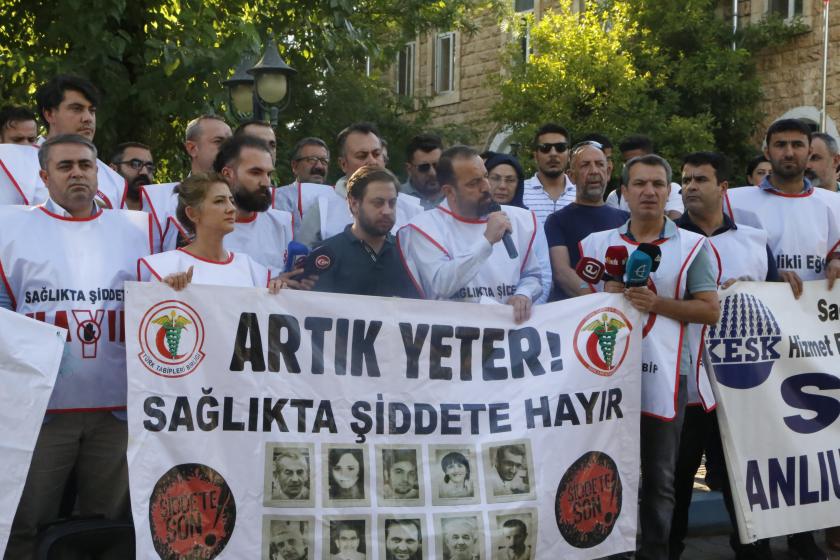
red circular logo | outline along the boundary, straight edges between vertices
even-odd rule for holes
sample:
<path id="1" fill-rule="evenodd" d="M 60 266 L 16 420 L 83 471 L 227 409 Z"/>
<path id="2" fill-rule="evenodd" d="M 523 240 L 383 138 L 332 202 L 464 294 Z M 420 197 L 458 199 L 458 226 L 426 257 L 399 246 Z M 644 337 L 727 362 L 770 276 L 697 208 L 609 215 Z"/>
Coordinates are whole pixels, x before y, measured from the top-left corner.
<path id="1" fill-rule="evenodd" d="M 141 351 L 138 356 L 145 367 L 158 376 L 174 378 L 186 376 L 198 367 L 205 355 L 202 351 L 204 336 L 203 322 L 197 312 L 190 306 L 177 300 L 168 300 L 157 304 L 148 310 L 141 321 L 138 334 Z"/>
<path id="2" fill-rule="evenodd" d="M 226 546 L 234 530 L 236 519 L 236 506 L 232 492 L 223 477 L 216 470 L 204 465 L 192 463 L 178 465 L 170 469 L 156 483 L 149 502 L 149 518 L 153 545 L 162 560 L 179 560 L 183 558 L 193 558 L 212 559 L 217 557 Z"/>
<path id="3" fill-rule="evenodd" d="M 318 256 L 317 256 L 314 262 L 316 268 L 323 270 L 329 268 L 331 264 L 331 260 L 329 256 L 323 254 Z"/>
<path id="4" fill-rule="evenodd" d="M 610 534 L 621 512 L 622 500 L 622 485 L 616 464 L 607 454 L 591 450 L 575 461 L 563 476 L 557 490 L 555 505 L 556 522 L 562 535 L 569 544 L 578 548 L 591 548 L 603 542 Z"/>
<path id="5" fill-rule="evenodd" d="M 627 317 L 618 309 L 610 307 L 606 307 L 595 310 L 584 317 L 576 328 L 573 344 L 575 353 L 579 361 L 590 371 L 601 376 L 611 376 L 618 368 L 625 358 L 629 344 L 629 335 L 632 330 L 633 326 Z"/>

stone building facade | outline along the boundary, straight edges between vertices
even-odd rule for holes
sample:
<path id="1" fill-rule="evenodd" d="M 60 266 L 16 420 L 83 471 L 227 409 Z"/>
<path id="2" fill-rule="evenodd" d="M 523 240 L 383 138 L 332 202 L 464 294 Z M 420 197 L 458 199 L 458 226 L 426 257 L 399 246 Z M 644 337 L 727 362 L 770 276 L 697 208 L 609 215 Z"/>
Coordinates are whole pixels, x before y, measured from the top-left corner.
<path id="1" fill-rule="evenodd" d="M 475 20 L 476 32 L 472 34 L 458 31 L 425 34 L 406 46 L 392 72 L 394 87 L 401 93 L 425 100 L 431 111 L 433 125 L 463 125 L 478 133 L 477 147 L 504 151 L 508 149 L 505 123 L 493 122 L 489 110 L 498 98 L 494 84 L 502 72 L 502 61 L 510 44 L 517 41 L 524 52 L 528 48 L 527 37 L 516 37 L 504 30 L 492 15 L 478 13 Z M 809 29 L 786 43 L 755 54 L 764 92 L 762 130 L 776 119 L 787 117 L 803 118 L 816 127 L 820 120 L 823 29 L 823 0 L 738 0 L 738 26 L 759 22 L 770 12 L 800 18 Z M 838 138 L 836 120 L 840 120 L 840 52 L 840 1 L 831 8 L 827 101 L 827 131 Z M 510 0 L 516 12 L 523 14 L 533 13 L 537 19 L 555 4 L 555 0 Z M 720 0 L 718 14 L 728 20 L 732 19 L 732 0 Z M 595 0 L 576 0 L 575 5 L 579 8 L 583 2 Z"/>

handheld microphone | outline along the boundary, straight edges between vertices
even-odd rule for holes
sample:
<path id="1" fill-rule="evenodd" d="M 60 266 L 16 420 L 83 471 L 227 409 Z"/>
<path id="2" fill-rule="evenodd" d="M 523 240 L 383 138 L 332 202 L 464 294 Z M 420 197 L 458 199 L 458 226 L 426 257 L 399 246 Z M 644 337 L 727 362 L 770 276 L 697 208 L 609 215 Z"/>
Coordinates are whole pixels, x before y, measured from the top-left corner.
<path id="1" fill-rule="evenodd" d="M 650 256 L 652 261 L 651 274 L 657 271 L 661 262 L 662 255 L 660 247 L 656 245 L 649 243 L 642 243 L 638 245 L 638 250 L 643 252 L 649 256 Z"/>
<path id="2" fill-rule="evenodd" d="M 505 232 L 502 237 L 502 240 L 506 250 L 510 258 L 513 259 L 518 257 L 518 252 L 511 237 L 510 232 L 506 231 Z M 501 206 L 497 202 L 493 201 L 489 205 L 487 210 L 488 214 L 494 212 L 502 211 Z"/>
<path id="3" fill-rule="evenodd" d="M 330 269 L 333 265 L 335 261 L 335 256 L 333 251 L 327 246 L 321 245 L 309 253 L 305 260 L 303 277 L 306 277 L 323 273 Z"/>
<path id="4" fill-rule="evenodd" d="M 628 257 L 628 251 L 626 247 L 622 245 L 608 247 L 605 256 L 605 269 L 607 274 L 613 279 L 620 282 L 623 278 Z"/>
<path id="5" fill-rule="evenodd" d="M 295 269 L 303 267 L 307 256 L 309 253 L 309 248 L 305 245 L 296 241 L 291 241 L 288 245 L 286 262 L 285 267 L 285 272 L 289 272 Z"/>
<path id="6" fill-rule="evenodd" d="M 653 261 L 649 255 L 643 251 L 637 249 L 629 256 L 626 266 L 626 272 L 625 285 L 628 287 L 639 287 L 646 286 L 653 266 Z"/>
<path id="7" fill-rule="evenodd" d="M 577 274 L 583 281 L 589 284 L 597 284 L 603 277 L 605 268 L 603 263 L 590 257 L 582 257 L 578 262 L 575 268 Z"/>

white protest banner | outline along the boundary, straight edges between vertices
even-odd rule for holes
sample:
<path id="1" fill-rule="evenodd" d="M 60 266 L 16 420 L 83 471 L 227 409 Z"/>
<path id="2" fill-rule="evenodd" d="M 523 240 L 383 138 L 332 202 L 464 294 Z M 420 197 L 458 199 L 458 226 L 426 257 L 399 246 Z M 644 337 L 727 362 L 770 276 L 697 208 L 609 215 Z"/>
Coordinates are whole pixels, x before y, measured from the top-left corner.
<path id="1" fill-rule="evenodd" d="M 24 486 L 33 452 L 57 375 L 67 334 L 65 329 L 44 323 L 10 311 L 0 308 L 0 419 L 3 434 L 0 438 L 0 557 L 2 557 L 8 542 L 11 526 Z"/>
<path id="2" fill-rule="evenodd" d="M 718 404 L 718 415 L 735 503 L 741 541 L 748 542 L 763 538 L 840 525 L 840 356 L 840 288 L 827 292 L 825 280 L 804 283 L 804 294 L 796 301 L 786 283 L 737 283 L 720 294 L 722 314 L 719 324 L 709 330 L 707 337 L 707 356 L 713 368 L 713 386 Z"/>
<path id="3" fill-rule="evenodd" d="M 192 286 L 178 293 L 161 284 L 127 284 L 128 375 L 130 487 L 139 558 L 252 558 L 381 560 L 543 558 L 588 559 L 633 549 L 636 535 L 641 317 L 620 295 L 599 294 L 535 308 L 528 324 L 514 325 L 511 307 L 286 291 L 272 297 L 265 290 Z"/>

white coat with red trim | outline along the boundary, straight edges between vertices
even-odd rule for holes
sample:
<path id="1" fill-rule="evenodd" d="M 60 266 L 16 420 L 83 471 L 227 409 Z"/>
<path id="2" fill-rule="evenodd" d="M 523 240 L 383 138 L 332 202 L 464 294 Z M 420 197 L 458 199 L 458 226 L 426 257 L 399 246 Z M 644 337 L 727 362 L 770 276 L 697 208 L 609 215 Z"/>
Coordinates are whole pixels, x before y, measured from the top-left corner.
<path id="1" fill-rule="evenodd" d="M 513 225 L 511 235 L 519 256 L 511 259 L 501 241 L 491 245 L 484 236 L 487 219 L 467 219 L 452 212 L 445 200 L 438 207 L 418 214 L 398 232 L 398 245 L 404 262 L 414 283 L 425 298 L 477 302 L 484 296 L 505 303 L 513 295 L 524 295 L 534 300 L 538 299 L 542 292 L 540 263 L 533 250 L 536 234 L 537 222 L 533 212 L 516 207 L 501 206 Z"/>
<path id="2" fill-rule="evenodd" d="M 740 187 L 728 190 L 723 208 L 738 225 L 744 224 L 764 230 L 767 234 L 768 244 L 775 257 L 778 269 L 795 271 L 803 281 L 825 278 L 826 257 L 840 247 L 840 195 L 814 187 L 800 194 L 786 194 L 757 187 Z"/>
<path id="3" fill-rule="evenodd" d="M 288 212 L 269 208 L 263 212 L 254 212 L 250 218 L 241 219 L 237 218 L 234 231 L 224 237 L 224 247 L 230 251 L 246 254 L 259 263 L 278 271 L 284 270 L 289 242 L 293 241 L 293 216 Z"/>
<path id="4" fill-rule="evenodd" d="M 44 207 L 7 206 L 0 209 L 0 275 L 16 311 L 68 329 L 68 339 L 58 377 L 48 407 L 49 412 L 98 409 L 111 410 L 124 408 L 126 404 L 126 381 L 123 282 L 135 279 L 137 260 L 152 253 L 154 243 L 153 226 L 150 216 L 142 212 L 127 210 L 99 211 L 89 218 L 79 219 L 53 214 Z"/>
<path id="5" fill-rule="evenodd" d="M 38 159 L 39 146 L 0 144 L 0 205 L 38 205 L 47 200 L 48 192 L 39 174 L 40 166 Z M 124 208 L 127 185 L 124 178 L 102 161 L 97 159 L 98 192 L 96 197 L 97 205 L 106 208 Z"/>
<path id="6" fill-rule="evenodd" d="M 188 233 L 178 221 L 176 215 L 178 199 L 175 189 L 180 183 L 169 183 L 146 185 L 141 188 L 141 194 L 142 210 L 151 214 L 157 229 L 160 242 L 159 252 L 170 251 L 176 248 L 179 233 L 189 239 Z"/>
<path id="7" fill-rule="evenodd" d="M 136 276 L 139 281 L 147 281 L 160 280 L 170 274 L 184 272 L 193 267 L 192 283 L 199 284 L 238 287 L 267 287 L 272 275 L 272 270 L 251 259 L 247 254 L 230 252 L 227 261 L 212 261 L 195 256 L 182 249 L 178 249 L 141 258 L 136 262 Z"/>
<path id="8" fill-rule="evenodd" d="M 649 314 L 643 332 L 641 375 L 642 381 L 642 413 L 664 420 L 672 420 L 676 414 L 680 359 L 683 337 L 687 336 L 685 324 L 661 315 Z M 686 295 L 687 270 L 701 250 L 712 251 L 704 236 L 678 228 L 675 234 L 663 242 L 656 242 L 662 253 L 658 270 L 651 274 L 648 286 L 660 296 L 683 300 Z M 581 257 L 591 257 L 603 263 L 609 246 L 624 246 L 631 254 L 639 245 L 620 233 L 621 228 L 591 234 L 581 242 Z M 690 344 L 689 348 L 692 354 L 691 364 L 696 364 L 698 360 L 699 344 Z M 706 398 L 713 403 L 713 397 L 710 391 Z M 597 285 L 599 291 L 603 289 L 603 281 Z"/>

